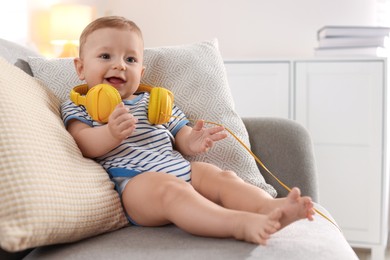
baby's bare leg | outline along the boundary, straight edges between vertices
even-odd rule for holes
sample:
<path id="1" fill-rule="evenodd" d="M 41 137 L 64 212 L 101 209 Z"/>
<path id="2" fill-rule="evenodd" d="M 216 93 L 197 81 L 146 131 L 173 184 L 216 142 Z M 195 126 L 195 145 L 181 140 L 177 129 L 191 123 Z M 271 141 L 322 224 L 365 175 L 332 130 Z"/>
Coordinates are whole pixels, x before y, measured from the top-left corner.
<path id="1" fill-rule="evenodd" d="M 277 231 L 280 227 L 279 219 L 282 215 L 281 211 L 277 209 L 265 215 L 229 209 L 224 208 L 207 199 L 199 194 L 191 185 L 168 174 L 162 173 L 144 173 L 133 178 L 127 185 L 122 196 L 124 207 L 129 216 L 140 225 L 145 226 L 158 226 L 170 223 L 174 223 L 179 227 L 188 232 L 195 235 L 215 237 L 232 237 L 254 243 L 265 244 L 270 235 Z"/>
<path id="2" fill-rule="evenodd" d="M 310 197 L 301 197 L 299 189 L 294 188 L 286 198 L 275 199 L 263 190 L 253 185 L 243 182 L 234 172 L 228 171 L 224 171 L 213 165 L 195 161 L 192 165 L 192 184 L 197 191 L 207 198 L 227 208 L 265 214 L 271 212 L 276 208 L 280 208 L 282 212 L 282 217 L 280 220 L 283 227 L 297 220 L 304 218 L 312 220 L 314 212 L 313 205 Z"/>

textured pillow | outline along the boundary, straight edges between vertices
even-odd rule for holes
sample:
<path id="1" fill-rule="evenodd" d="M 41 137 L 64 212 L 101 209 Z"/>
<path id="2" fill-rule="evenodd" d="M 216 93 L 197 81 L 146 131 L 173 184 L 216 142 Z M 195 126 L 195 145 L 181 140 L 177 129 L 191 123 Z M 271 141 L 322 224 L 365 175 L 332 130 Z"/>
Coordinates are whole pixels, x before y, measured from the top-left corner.
<path id="1" fill-rule="evenodd" d="M 249 145 L 249 139 L 248 134 L 242 121 L 234 110 L 233 100 L 230 91 L 222 58 L 218 48 L 218 44 L 215 40 L 192 44 L 146 49 L 144 60 L 146 71 L 143 79 L 143 83 L 155 86 L 162 86 L 173 91 L 175 95 L 175 102 L 186 114 L 189 119 L 202 119 L 222 124 L 232 130 L 242 140 Z M 244 180 L 264 189 L 272 195 L 276 197 L 276 191 L 272 186 L 267 184 L 259 171 L 253 158 L 232 136 L 218 143 L 206 154 L 188 158 L 192 160 L 198 160 L 212 163 L 226 170 L 233 170 Z M 70 89 L 79 83 L 72 62 L 67 59 L 51 59 L 35 58 L 28 59 L 34 75 L 46 83 L 58 96 L 62 100 L 68 99 Z"/>
<path id="2" fill-rule="evenodd" d="M 125 226 L 127 222 L 122 209 L 119 197 L 107 175 L 100 165 L 82 156 L 76 144 L 64 127 L 59 112 L 60 101 L 52 92 L 26 73 L 0 58 L 0 202 L 0 247 L 8 251 L 17 251 L 37 246 L 75 241 Z"/>
<path id="3" fill-rule="evenodd" d="M 69 99 L 69 94 L 71 89 L 76 86 L 86 82 L 79 80 L 74 65 L 73 58 L 58 58 L 48 59 L 44 57 L 37 57 L 28 57 L 28 62 L 32 71 L 34 77 L 40 80 L 48 87 L 49 87 L 60 100 L 61 103 L 68 99 Z"/>

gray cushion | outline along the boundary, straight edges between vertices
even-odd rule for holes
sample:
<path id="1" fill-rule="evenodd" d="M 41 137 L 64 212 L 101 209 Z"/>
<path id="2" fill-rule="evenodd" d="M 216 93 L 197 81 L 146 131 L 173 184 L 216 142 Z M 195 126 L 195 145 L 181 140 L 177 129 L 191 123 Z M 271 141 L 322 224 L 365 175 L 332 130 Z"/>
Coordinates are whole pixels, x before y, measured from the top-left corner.
<path id="1" fill-rule="evenodd" d="M 158 228 L 136 227 L 132 226 L 116 231 L 81 241 L 77 243 L 43 247 L 36 249 L 25 258 L 26 260 L 47 259 L 92 259 L 96 260 L 103 259 L 140 259 L 144 260 L 167 259 L 271 259 L 278 260 L 282 259 L 297 260 L 307 259 L 326 260 L 331 259 L 356 260 L 357 256 L 348 244 L 339 230 L 329 222 L 317 215 L 314 221 L 301 220 L 290 225 L 272 236 L 267 246 L 260 246 L 231 239 L 225 239 L 207 238 L 190 235 L 172 225 Z M 315 206 L 325 212 L 320 206 Z"/>
<path id="2" fill-rule="evenodd" d="M 33 56 L 40 57 L 41 55 L 33 50 L 27 48 L 6 40 L 2 39 L 0 39 L 0 57 L 2 57 L 12 64 L 13 64 L 21 69 L 30 75 L 32 75 L 31 69 L 28 63 L 27 62 L 27 58 L 31 56 Z"/>

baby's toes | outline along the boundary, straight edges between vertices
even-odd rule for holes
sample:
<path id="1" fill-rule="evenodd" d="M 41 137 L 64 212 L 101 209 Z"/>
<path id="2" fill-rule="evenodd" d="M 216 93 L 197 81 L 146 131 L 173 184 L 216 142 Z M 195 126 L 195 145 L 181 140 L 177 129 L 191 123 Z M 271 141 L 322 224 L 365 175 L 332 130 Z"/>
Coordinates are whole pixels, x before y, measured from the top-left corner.
<path id="1" fill-rule="evenodd" d="M 281 209 L 278 208 L 274 210 L 268 215 L 268 223 L 266 226 L 265 230 L 270 234 L 272 234 L 279 230 L 281 227 L 280 219 L 281 219 L 283 214 Z"/>
<path id="2" fill-rule="evenodd" d="M 293 187 L 289 193 L 288 192 L 287 198 L 291 201 L 297 201 L 301 196 L 301 192 L 299 188 L 295 187 L 294 188 Z"/>

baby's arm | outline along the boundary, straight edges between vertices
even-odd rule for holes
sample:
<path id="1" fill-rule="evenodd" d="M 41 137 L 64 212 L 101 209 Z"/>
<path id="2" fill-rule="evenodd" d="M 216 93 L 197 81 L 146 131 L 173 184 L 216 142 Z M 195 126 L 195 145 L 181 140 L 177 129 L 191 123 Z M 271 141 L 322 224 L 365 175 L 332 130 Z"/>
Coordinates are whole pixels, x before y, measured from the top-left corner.
<path id="1" fill-rule="evenodd" d="M 175 140 L 176 149 L 180 152 L 185 155 L 194 155 L 206 152 L 213 146 L 214 142 L 221 140 L 227 137 L 226 133 L 221 131 L 225 130 L 222 126 L 218 126 L 210 128 L 204 128 L 204 121 L 198 120 L 193 128 L 186 126 L 182 127 L 176 135 Z"/>
<path id="2" fill-rule="evenodd" d="M 133 131 L 134 131 L 137 119 L 130 114 L 122 102 L 115 109 L 108 119 L 108 123 L 102 126 L 96 127 L 92 127 L 78 120 L 71 120 L 68 124 L 67 130 L 68 130 L 75 140 L 81 151 L 84 156 L 90 158 L 94 158 L 105 154 L 117 146 L 125 139 L 130 136 Z"/>

